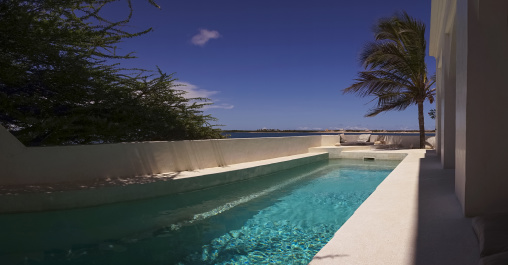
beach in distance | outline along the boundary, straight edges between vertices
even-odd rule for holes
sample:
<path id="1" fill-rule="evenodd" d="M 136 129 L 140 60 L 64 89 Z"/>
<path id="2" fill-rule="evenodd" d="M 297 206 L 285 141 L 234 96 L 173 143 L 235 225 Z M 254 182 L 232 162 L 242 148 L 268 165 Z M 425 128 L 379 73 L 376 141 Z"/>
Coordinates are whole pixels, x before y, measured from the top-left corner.
<path id="1" fill-rule="evenodd" d="M 329 131 L 224 131 L 222 134 L 228 138 L 250 138 L 273 137 L 281 137 L 300 136 L 323 135 L 335 135 L 344 133 L 345 134 L 363 134 L 388 135 L 419 135 L 418 131 L 412 131 L 408 132 L 402 131 L 378 132 L 377 131 L 367 132 L 365 131 L 361 132 L 353 131 L 355 132 Z M 426 136 L 435 136 L 435 131 L 426 131 Z"/>

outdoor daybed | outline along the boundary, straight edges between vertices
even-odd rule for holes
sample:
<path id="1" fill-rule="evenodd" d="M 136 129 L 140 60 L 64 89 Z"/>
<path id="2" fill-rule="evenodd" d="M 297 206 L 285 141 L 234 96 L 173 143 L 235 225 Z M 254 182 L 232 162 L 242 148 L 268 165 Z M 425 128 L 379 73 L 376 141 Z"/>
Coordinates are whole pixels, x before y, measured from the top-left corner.
<path id="1" fill-rule="evenodd" d="M 343 146 L 364 145 L 374 145 L 375 139 L 377 136 L 376 134 L 376 137 L 371 137 L 371 134 L 350 135 L 346 135 L 343 134 L 339 135 L 340 139 L 340 145 Z"/>

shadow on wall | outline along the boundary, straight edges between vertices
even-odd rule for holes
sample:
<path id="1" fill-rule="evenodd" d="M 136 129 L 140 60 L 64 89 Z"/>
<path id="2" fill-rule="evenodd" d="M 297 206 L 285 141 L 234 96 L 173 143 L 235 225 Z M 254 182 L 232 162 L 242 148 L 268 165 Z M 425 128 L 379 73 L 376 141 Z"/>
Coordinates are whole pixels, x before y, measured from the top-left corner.
<path id="1" fill-rule="evenodd" d="M 309 147 L 321 146 L 321 136 L 238 139 L 205 140 L 189 141 L 125 143 L 75 146 L 37 147 L 25 147 L 11 134 L 4 128 L 0 126 L 0 145 L 3 149 L 0 153 L 0 185 L 18 185 L 67 182 L 94 181 L 98 179 L 115 178 L 143 177 L 158 174 L 215 167 L 292 155 L 307 153 Z"/>
<path id="2" fill-rule="evenodd" d="M 410 149 L 419 148 L 420 140 L 419 136 L 417 135 L 378 135 L 376 141 L 381 141 L 388 145 L 397 146 L 395 147 Z M 434 144 L 430 144 L 431 140 L 431 138 L 435 138 L 432 136 L 426 136 L 426 145 L 429 145 L 430 148 L 434 148 Z"/>
<path id="3" fill-rule="evenodd" d="M 216 167 L 223 167 L 229 165 L 307 153 L 311 147 L 317 147 L 337 141 L 337 136 L 330 135 L 229 139 L 185 141 L 162 142 L 147 142 L 70 146 L 40 147 L 25 147 L 11 134 L 4 128 L 0 126 L 0 145 L 3 149 L 0 153 L 0 185 L 13 185 L 40 184 L 70 182 L 92 182 L 98 180 L 122 178 L 147 177 L 151 175 Z M 383 136 L 386 142 L 404 148 L 410 148 L 417 145 L 419 136 Z"/>

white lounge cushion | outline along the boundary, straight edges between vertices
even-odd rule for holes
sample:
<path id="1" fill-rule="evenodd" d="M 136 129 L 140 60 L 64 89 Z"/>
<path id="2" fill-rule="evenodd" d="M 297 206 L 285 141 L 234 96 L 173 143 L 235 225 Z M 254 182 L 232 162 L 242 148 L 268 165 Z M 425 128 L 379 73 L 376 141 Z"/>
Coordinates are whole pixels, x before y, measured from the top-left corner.
<path id="1" fill-rule="evenodd" d="M 495 215 L 481 216 L 473 218 L 472 222 L 474 230 L 477 236 L 479 242 L 480 250 L 480 256 L 482 257 L 508 251 L 508 214 L 497 214 Z"/>
<path id="2" fill-rule="evenodd" d="M 369 134 L 363 134 L 359 135 L 357 142 L 368 142 L 371 135 Z"/>
<path id="3" fill-rule="evenodd" d="M 369 142 L 373 142 L 373 143 L 380 140 L 379 137 L 379 135 L 371 135 L 369 141 Z"/>

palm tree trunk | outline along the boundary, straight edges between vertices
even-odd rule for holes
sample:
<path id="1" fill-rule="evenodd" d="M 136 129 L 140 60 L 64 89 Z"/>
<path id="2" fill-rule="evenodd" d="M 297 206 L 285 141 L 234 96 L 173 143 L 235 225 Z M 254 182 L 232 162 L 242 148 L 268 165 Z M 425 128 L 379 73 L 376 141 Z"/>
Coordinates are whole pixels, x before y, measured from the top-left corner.
<path id="1" fill-rule="evenodd" d="M 420 148 L 424 149 L 425 147 L 425 135 L 424 120 L 423 105 L 423 101 L 419 101 L 417 102 L 418 108 L 418 117 L 419 123 L 420 141 Z"/>

